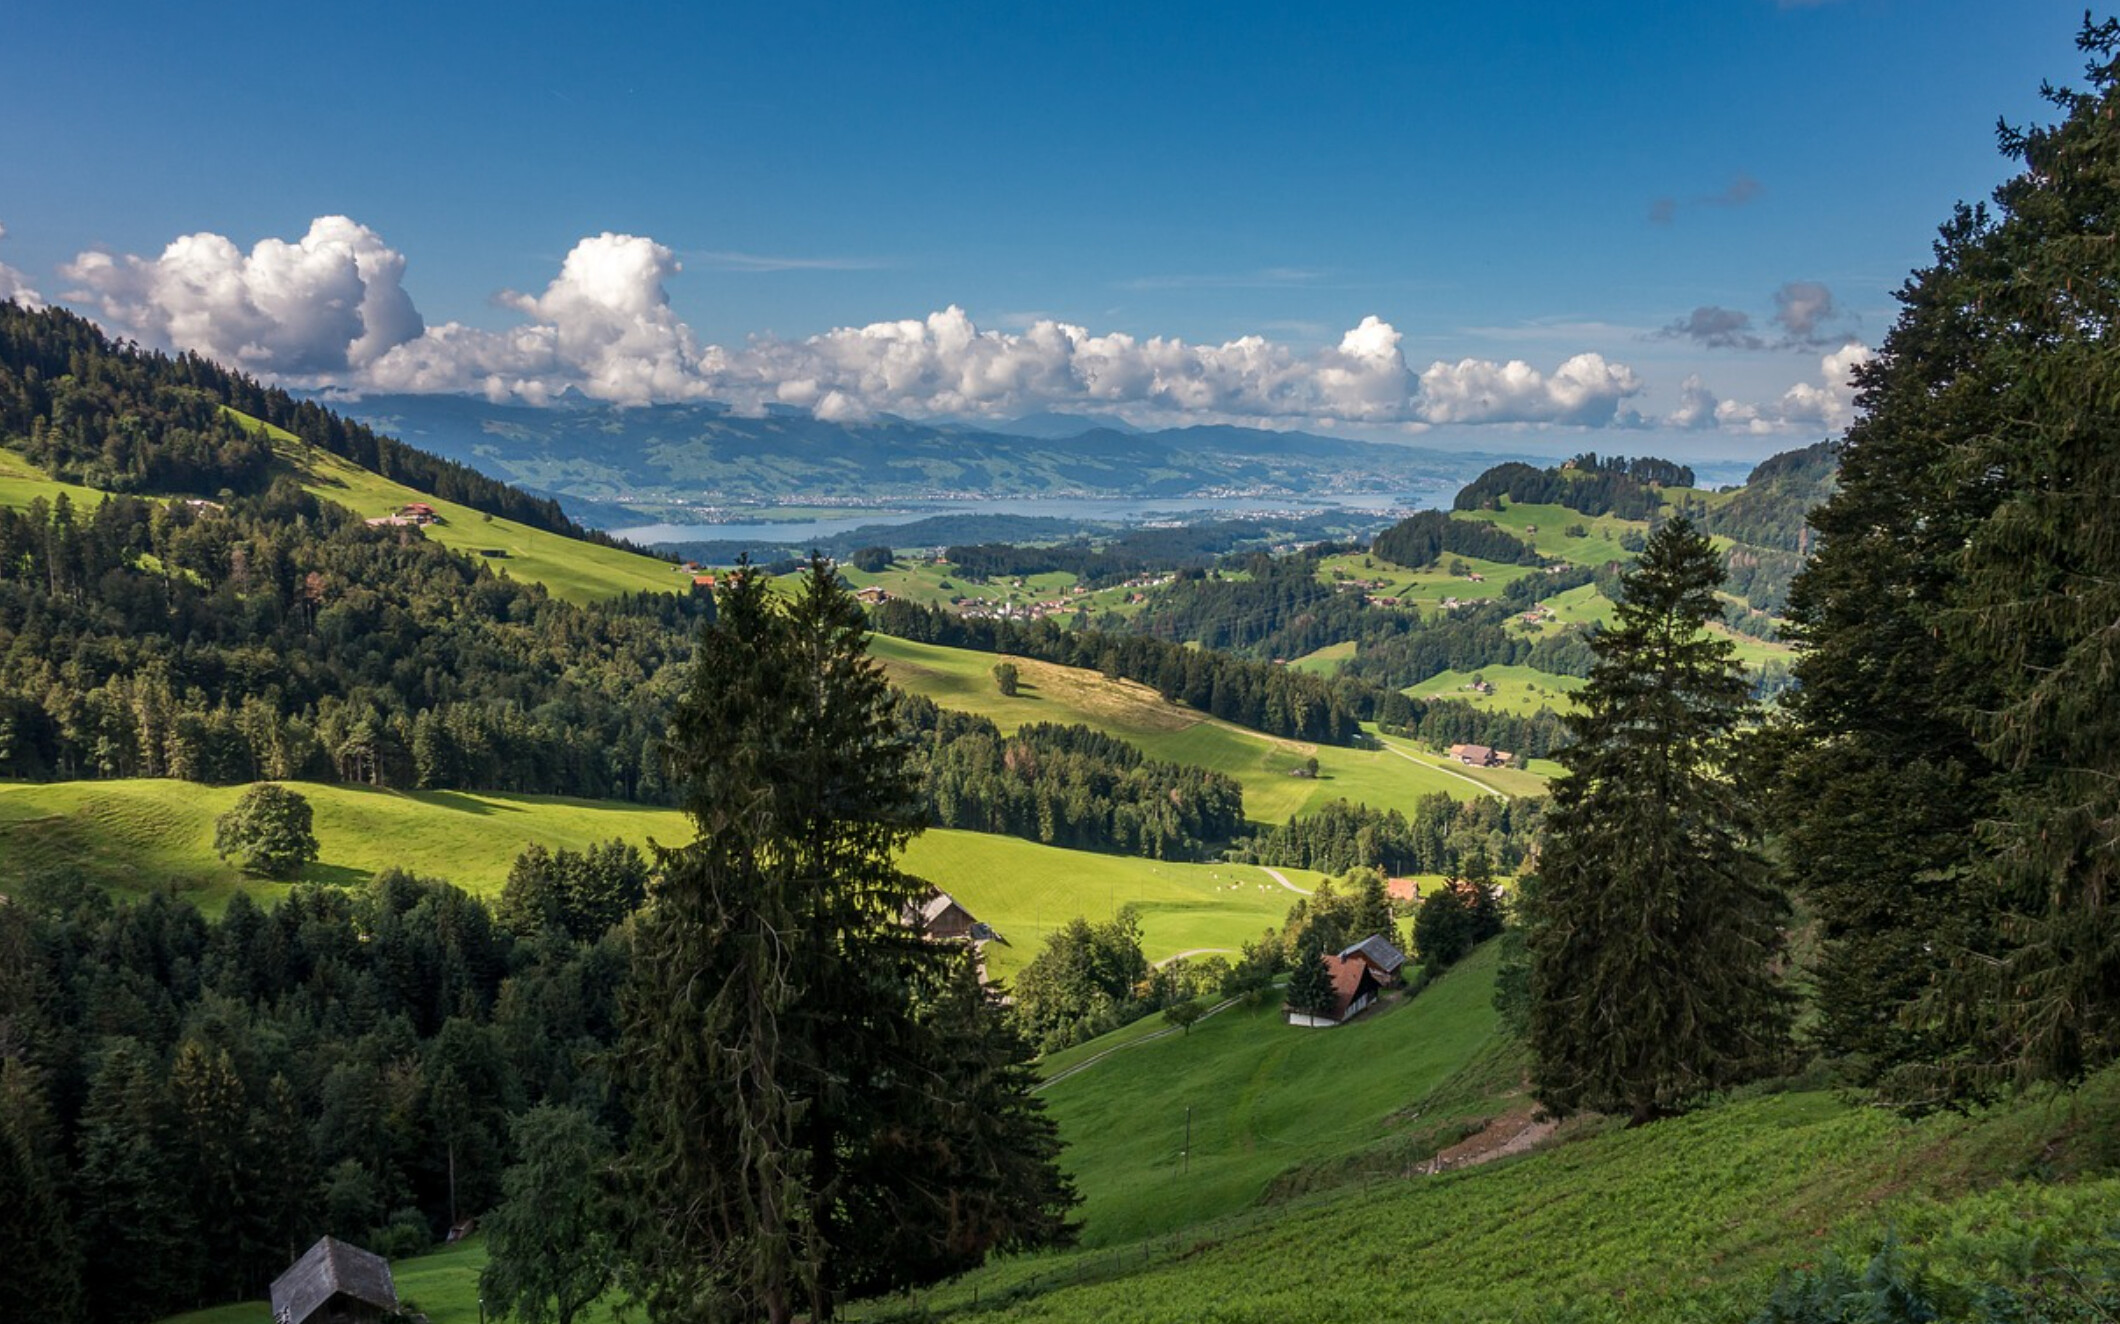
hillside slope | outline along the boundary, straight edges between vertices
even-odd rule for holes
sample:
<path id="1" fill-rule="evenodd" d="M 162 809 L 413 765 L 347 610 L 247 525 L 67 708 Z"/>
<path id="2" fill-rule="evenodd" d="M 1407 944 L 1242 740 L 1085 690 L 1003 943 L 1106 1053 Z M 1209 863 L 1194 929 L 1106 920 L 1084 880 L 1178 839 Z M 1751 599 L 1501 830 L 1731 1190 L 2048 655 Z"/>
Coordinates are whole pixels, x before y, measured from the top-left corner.
<path id="1" fill-rule="evenodd" d="M 1250 866 L 1180 864 L 1063 850 L 1003 836 L 935 829 L 914 840 L 902 866 L 952 893 L 1007 940 L 988 948 L 989 970 L 1004 978 L 1036 954 L 1045 935 L 1078 915 L 1102 919 L 1128 903 L 1139 909 L 1145 954 L 1153 961 L 1200 948 L 1231 950 L 1281 922 L 1297 897 L 1262 870 Z M 439 791 L 401 792 L 331 784 L 293 783 L 313 807 L 321 859 L 301 872 L 302 881 L 349 885 L 391 866 L 446 879 L 477 895 L 497 896 L 517 855 L 531 844 L 578 851 L 609 839 L 677 846 L 691 839 L 691 823 L 680 811 L 564 797 Z M 212 853 L 213 819 L 233 806 L 244 787 L 208 787 L 162 779 L 0 785 L 0 894 L 38 874 L 55 873 L 131 897 L 168 887 L 215 914 L 238 889 L 267 902 L 285 894 L 288 885 L 245 878 Z M 1280 871 L 1300 888 L 1314 887 L 1319 876 L 1299 870 Z"/>

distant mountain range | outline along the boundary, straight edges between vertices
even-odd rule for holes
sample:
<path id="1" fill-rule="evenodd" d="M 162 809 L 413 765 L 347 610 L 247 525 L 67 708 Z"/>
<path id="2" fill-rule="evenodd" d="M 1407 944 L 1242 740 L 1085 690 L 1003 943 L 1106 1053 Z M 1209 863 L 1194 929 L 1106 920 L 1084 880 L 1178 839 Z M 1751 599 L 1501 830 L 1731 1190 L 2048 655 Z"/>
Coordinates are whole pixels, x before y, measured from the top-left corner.
<path id="1" fill-rule="evenodd" d="M 459 396 L 395 395 L 330 402 L 334 407 L 371 427 L 539 493 L 555 496 L 591 522 L 624 523 L 632 512 L 663 513 L 682 505 L 1040 495 L 1170 498 L 1243 493 L 1316 497 L 1360 493 L 1447 494 L 1503 457 L 1230 426 L 1141 431 L 1109 418 L 1039 414 L 1008 424 L 924 423 L 889 417 L 854 423 L 829 422 L 792 409 L 746 418 L 714 403 L 624 408 L 569 399 L 543 409 Z"/>

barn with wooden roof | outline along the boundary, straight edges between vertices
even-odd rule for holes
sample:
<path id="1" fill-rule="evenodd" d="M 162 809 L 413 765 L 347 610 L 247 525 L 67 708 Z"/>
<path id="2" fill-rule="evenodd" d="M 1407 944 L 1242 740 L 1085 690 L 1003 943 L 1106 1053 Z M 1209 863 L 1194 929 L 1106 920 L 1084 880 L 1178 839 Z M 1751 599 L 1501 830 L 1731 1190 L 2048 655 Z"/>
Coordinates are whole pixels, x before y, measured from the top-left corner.
<path id="1" fill-rule="evenodd" d="M 388 1262 L 380 1256 L 327 1236 L 321 1239 L 271 1284 L 270 1293 L 274 1324 L 367 1324 L 399 1318 L 400 1311 Z"/>

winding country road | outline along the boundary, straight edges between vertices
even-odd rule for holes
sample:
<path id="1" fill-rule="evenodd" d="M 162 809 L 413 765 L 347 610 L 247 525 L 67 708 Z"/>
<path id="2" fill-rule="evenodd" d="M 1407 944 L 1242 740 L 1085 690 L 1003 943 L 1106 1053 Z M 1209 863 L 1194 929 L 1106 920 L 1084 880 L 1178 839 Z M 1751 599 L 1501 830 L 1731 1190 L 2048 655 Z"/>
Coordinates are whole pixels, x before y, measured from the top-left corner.
<path id="1" fill-rule="evenodd" d="M 1313 895 L 1311 891 L 1296 886 L 1286 875 L 1276 868 L 1260 865 L 1261 869 L 1275 880 L 1284 888 L 1299 895 L 1306 896 Z"/>

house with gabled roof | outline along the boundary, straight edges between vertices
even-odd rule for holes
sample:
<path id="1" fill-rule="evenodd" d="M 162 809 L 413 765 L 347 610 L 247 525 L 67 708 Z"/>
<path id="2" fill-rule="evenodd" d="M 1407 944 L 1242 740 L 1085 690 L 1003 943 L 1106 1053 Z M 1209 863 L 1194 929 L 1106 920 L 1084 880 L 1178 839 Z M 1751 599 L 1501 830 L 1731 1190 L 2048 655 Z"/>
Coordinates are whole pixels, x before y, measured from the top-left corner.
<path id="1" fill-rule="evenodd" d="M 980 935 L 974 931 L 986 928 L 948 893 L 935 889 L 923 902 L 906 907 L 901 921 L 922 936 L 937 940 L 976 940 Z"/>
<path id="2" fill-rule="evenodd" d="M 1328 1028 L 1344 1024 L 1372 1004 L 1381 990 L 1381 985 L 1368 963 L 1360 959 L 1337 956 L 1323 956 L 1331 980 L 1334 995 L 1331 1009 L 1324 1013 L 1303 1012 L 1292 1007 L 1287 1009 L 1287 1024 L 1318 1028 Z"/>
<path id="3" fill-rule="evenodd" d="M 1407 958 L 1404 953 L 1384 935 L 1373 934 L 1342 950 L 1338 955 L 1341 960 L 1354 959 L 1367 964 L 1381 985 L 1389 986 L 1398 983 Z"/>
<path id="4" fill-rule="evenodd" d="M 396 1319 L 401 1313 L 388 1263 L 380 1256 L 329 1236 L 322 1238 L 271 1284 L 270 1293 L 274 1324 L 365 1324 Z"/>

